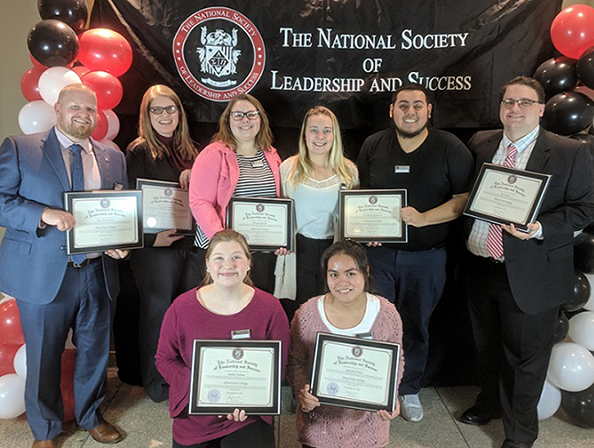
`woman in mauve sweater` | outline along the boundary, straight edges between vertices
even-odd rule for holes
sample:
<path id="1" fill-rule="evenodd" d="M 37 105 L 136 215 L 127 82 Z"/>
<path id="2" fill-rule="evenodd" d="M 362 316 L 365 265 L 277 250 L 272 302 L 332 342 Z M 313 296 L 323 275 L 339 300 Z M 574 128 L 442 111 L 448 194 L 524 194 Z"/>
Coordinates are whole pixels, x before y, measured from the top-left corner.
<path id="1" fill-rule="evenodd" d="M 369 266 L 365 249 L 351 240 L 333 244 L 322 256 L 322 266 L 326 276 L 329 293 L 311 299 L 300 307 L 291 324 L 291 349 L 289 359 L 288 378 L 298 402 L 296 423 L 299 440 L 304 447 L 321 448 L 378 448 L 387 446 L 389 442 L 389 422 L 399 414 L 398 402 L 393 413 L 382 410 L 376 413 L 320 404 L 317 398 L 310 393 L 310 380 L 316 336 L 318 332 L 323 332 L 351 336 L 370 332 L 374 340 L 402 344 L 402 325 L 400 317 L 393 304 L 382 298 L 369 293 Z M 404 357 L 401 349 L 397 383 L 399 383 L 404 369 Z"/>
<path id="2" fill-rule="evenodd" d="M 173 419 L 173 447 L 205 448 L 219 445 L 241 448 L 249 446 L 274 448 L 274 434 L 271 416 L 246 416 L 245 411 L 236 409 L 234 413 L 226 416 L 202 416 L 188 415 L 193 339 L 231 339 L 232 332 L 239 330 L 249 330 L 251 340 L 280 340 L 282 344 L 282 375 L 287 364 L 289 341 L 289 331 L 287 318 L 278 300 L 268 293 L 253 287 L 248 275 L 251 259 L 247 243 L 242 235 L 232 230 L 223 230 L 213 235 L 206 255 L 207 275 L 205 280 L 206 286 L 190 290 L 177 298 L 164 317 L 156 358 L 157 368 L 169 384 L 169 403 L 170 415 Z"/>

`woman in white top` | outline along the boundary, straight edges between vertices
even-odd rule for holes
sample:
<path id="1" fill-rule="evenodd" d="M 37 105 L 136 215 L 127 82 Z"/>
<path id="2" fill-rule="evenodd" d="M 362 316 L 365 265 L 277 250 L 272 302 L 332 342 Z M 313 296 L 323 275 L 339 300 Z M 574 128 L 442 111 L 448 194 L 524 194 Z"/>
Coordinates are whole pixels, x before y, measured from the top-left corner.
<path id="1" fill-rule="evenodd" d="M 304 303 L 307 299 L 325 293 L 325 279 L 320 272 L 319 261 L 324 251 L 333 243 L 337 221 L 338 205 L 338 193 L 341 188 L 349 189 L 358 187 L 359 183 L 357 168 L 354 163 L 344 157 L 342 141 L 338 122 L 334 113 L 325 107 L 317 106 L 307 111 L 302 125 L 299 142 L 299 153 L 283 162 L 280 168 L 280 173 L 284 196 L 294 199 L 296 220 L 296 299 L 298 304 Z"/>

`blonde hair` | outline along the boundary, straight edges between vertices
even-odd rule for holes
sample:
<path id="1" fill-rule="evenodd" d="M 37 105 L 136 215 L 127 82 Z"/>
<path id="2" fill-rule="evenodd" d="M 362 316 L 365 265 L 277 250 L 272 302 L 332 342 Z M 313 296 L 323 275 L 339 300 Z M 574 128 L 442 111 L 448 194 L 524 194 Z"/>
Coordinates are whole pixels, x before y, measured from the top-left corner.
<path id="1" fill-rule="evenodd" d="M 239 94 L 232 98 L 223 112 L 219 120 L 219 128 L 212 138 L 210 142 L 221 142 L 236 151 L 236 140 L 232 133 L 230 126 L 230 114 L 233 107 L 238 101 L 248 101 L 254 106 L 259 113 L 260 121 L 260 129 L 255 138 L 255 146 L 265 151 L 269 151 L 273 138 L 268 118 L 264 109 L 260 102 L 254 96 L 247 94 Z"/>
<path id="2" fill-rule="evenodd" d="M 205 257 L 207 261 L 211 257 L 214 250 L 219 243 L 226 242 L 237 242 L 241 248 L 248 261 L 248 266 L 251 266 L 252 262 L 252 258 L 247 241 L 241 233 L 231 229 L 224 229 L 214 234 L 210 241 Z M 207 270 L 205 277 L 202 282 L 202 285 L 205 286 L 213 283 L 213 279 Z M 249 275 L 249 269 L 243 282 L 248 285 L 253 286 L 253 283 Z"/>
<path id="3" fill-rule="evenodd" d="M 150 109 L 151 103 L 156 97 L 160 96 L 165 97 L 173 101 L 178 108 L 179 121 L 173 135 L 174 139 L 174 147 L 183 159 L 192 162 L 199 153 L 191 138 L 189 132 L 189 128 L 185 112 L 179 96 L 170 88 L 164 85 L 153 85 L 145 93 L 140 104 L 138 133 L 139 137 L 130 144 L 129 150 L 133 151 L 137 146 L 147 143 L 153 159 L 161 159 L 164 155 L 168 155 L 169 151 L 165 145 L 159 140 L 151 124 L 150 117 Z"/>
<path id="4" fill-rule="evenodd" d="M 307 122 L 310 117 L 317 115 L 323 115 L 327 116 L 331 119 L 333 131 L 333 139 L 332 146 L 328 155 L 328 160 L 330 168 L 338 175 L 342 183 L 349 189 L 353 187 L 355 183 L 355 179 L 344 155 L 340 129 L 337 118 L 333 112 L 327 108 L 322 106 L 317 106 L 310 109 L 306 114 L 303 121 L 300 133 L 299 142 L 299 152 L 292 165 L 287 178 L 289 186 L 294 189 L 299 184 L 304 182 L 309 176 L 312 166 L 312 162 L 308 152 L 306 140 Z"/>

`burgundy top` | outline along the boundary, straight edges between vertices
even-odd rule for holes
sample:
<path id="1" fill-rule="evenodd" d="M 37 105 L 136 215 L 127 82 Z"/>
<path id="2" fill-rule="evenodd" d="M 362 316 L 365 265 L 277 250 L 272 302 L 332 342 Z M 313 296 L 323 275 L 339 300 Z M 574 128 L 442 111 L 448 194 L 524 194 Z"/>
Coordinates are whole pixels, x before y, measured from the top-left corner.
<path id="1" fill-rule="evenodd" d="M 173 419 L 173 439 L 184 446 L 206 442 L 227 435 L 260 418 L 267 423 L 272 425 L 272 416 L 250 416 L 243 422 L 236 422 L 215 416 L 188 416 L 193 339 L 231 339 L 231 331 L 249 329 L 252 340 L 282 340 L 282 375 L 284 379 L 287 362 L 290 336 L 287 318 L 279 301 L 272 295 L 256 288 L 251 302 L 241 311 L 232 315 L 221 315 L 211 312 L 198 302 L 195 288 L 179 296 L 173 303 L 164 317 L 156 357 L 156 367 L 169 384 L 169 403 L 170 415 Z"/>
<path id="2" fill-rule="evenodd" d="M 193 164 L 193 160 L 189 161 L 182 158 L 181 156 L 174 147 L 174 143 L 175 137 L 166 137 L 159 134 L 155 133 L 156 137 L 167 147 L 168 151 L 168 156 L 171 163 L 177 171 L 181 172 L 187 169 L 191 169 Z"/>

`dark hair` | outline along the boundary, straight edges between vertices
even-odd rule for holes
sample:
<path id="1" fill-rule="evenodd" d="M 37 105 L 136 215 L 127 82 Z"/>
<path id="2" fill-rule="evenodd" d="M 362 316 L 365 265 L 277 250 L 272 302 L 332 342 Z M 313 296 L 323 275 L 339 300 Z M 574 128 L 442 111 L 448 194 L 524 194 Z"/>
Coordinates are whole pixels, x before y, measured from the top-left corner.
<path id="1" fill-rule="evenodd" d="M 210 240 L 208 249 L 206 251 L 206 255 L 205 257 L 207 261 L 211 257 L 214 250 L 219 243 L 226 242 L 237 242 L 241 248 L 248 261 L 248 266 L 251 267 L 252 263 L 252 257 L 249 248 L 249 246 L 244 236 L 240 233 L 231 229 L 224 229 L 214 234 Z M 203 287 L 212 283 L 213 283 L 213 279 L 207 270 L 205 277 L 202 282 Z M 243 281 L 246 284 L 252 286 L 253 284 L 249 274 L 249 269 Z"/>
<path id="2" fill-rule="evenodd" d="M 321 258 L 321 267 L 323 276 L 327 275 L 329 261 L 333 256 L 343 254 L 348 256 L 354 260 L 358 270 L 361 272 L 365 279 L 365 286 L 364 290 L 368 293 L 371 289 L 372 279 L 371 280 L 370 266 L 367 255 L 366 249 L 358 243 L 351 240 L 345 240 L 333 244 L 327 249 L 326 249 Z"/>
<path id="3" fill-rule="evenodd" d="M 499 97 L 499 101 L 502 101 L 506 91 L 509 86 L 514 85 L 522 85 L 528 87 L 532 89 L 536 92 L 539 102 L 544 103 L 546 98 L 545 91 L 543 87 L 540 82 L 533 78 L 524 76 L 518 76 L 510 81 L 501 88 Z"/>
<path id="4" fill-rule="evenodd" d="M 432 103 L 432 100 L 430 92 L 426 88 L 420 84 L 416 83 L 408 83 L 398 88 L 392 95 L 391 104 L 394 104 L 396 101 L 399 93 L 405 91 L 419 91 L 425 94 L 426 103 L 428 104 Z"/>

